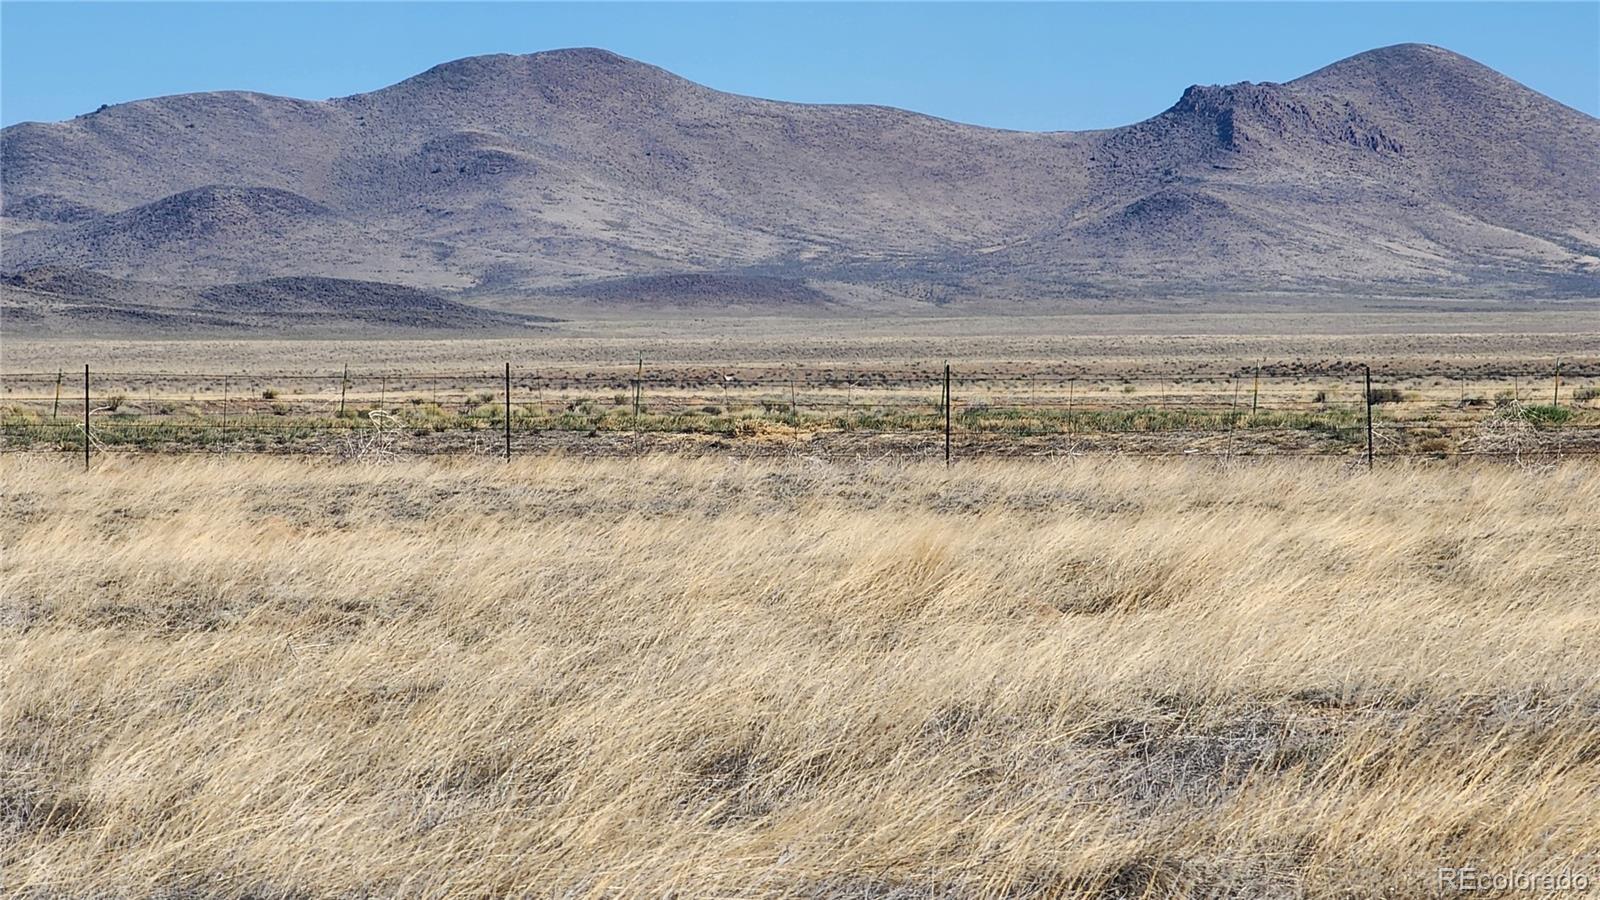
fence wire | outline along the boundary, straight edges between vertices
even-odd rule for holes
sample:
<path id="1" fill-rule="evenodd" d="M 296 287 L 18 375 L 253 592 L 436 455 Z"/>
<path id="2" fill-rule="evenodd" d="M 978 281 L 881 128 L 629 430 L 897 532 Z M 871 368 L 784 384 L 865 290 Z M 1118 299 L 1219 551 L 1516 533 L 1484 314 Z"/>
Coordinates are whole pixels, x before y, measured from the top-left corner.
<path id="1" fill-rule="evenodd" d="M 197 373 L 64 370 L 0 375 L 0 451 L 57 449 L 109 452 L 371 452 L 503 452 L 587 440 L 626 451 L 625 438 L 652 449 L 668 438 L 791 445 L 854 445 L 879 440 L 888 451 L 927 452 L 946 440 L 960 456 L 1016 452 L 1122 452 L 1155 455 L 1220 454 L 1349 455 L 1367 452 L 1369 399 L 1373 452 L 1385 455 L 1580 455 L 1600 451 L 1600 364 L 1580 362 L 1540 381 L 1525 373 L 1439 373 L 1387 377 L 1376 371 L 1370 395 L 1361 364 L 1265 365 L 1152 378 L 1065 371 L 952 371 L 947 378 L 942 367 L 905 366 L 878 370 L 611 366 L 551 371 L 510 368 L 502 371 Z"/>

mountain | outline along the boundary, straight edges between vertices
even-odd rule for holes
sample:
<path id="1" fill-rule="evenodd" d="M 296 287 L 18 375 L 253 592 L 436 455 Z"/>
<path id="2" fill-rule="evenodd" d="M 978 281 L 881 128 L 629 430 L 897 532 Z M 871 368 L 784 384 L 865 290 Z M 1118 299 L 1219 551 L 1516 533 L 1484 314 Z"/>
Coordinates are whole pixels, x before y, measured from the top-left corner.
<path id="1" fill-rule="evenodd" d="M 1025 299 L 1268 291 L 1394 295 L 1600 296 L 1600 122 L 1440 47 L 1409 44 L 1362 53 L 1290 82 L 1189 87 L 1171 108 L 1144 122 L 1097 132 L 1023 133 L 982 128 L 884 107 L 782 103 L 722 93 L 601 49 L 459 59 L 372 93 L 316 102 L 237 92 L 194 94 L 116 104 L 62 123 L 13 125 L 0 133 L 5 271 L 64 265 L 120 278 L 191 285 L 298 276 L 358 279 L 449 291 L 512 309 L 541 297 L 582 297 L 592 302 L 792 304 Z"/>
<path id="2" fill-rule="evenodd" d="M 464 331 L 494 332 L 511 335 L 536 330 L 551 318 L 489 311 L 407 286 L 311 276 L 290 276 L 199 287 L 167 285 L 115 278 L 75 268 L 42 266 L 0 277 L 0 313 L 9 328 L 21 328 L 34 335 L 103 333 L 116 336 L 205 332 L 337 335 L 458 333 Z"/>

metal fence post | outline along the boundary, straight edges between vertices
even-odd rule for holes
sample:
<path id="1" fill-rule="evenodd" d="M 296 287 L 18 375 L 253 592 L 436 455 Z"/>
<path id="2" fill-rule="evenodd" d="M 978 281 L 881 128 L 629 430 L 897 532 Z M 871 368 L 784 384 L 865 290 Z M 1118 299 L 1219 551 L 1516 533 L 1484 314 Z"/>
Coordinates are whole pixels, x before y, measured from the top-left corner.
<path id="1" fill-rule="evenodd" d="M 1229 381 L 1232 392 L 1232 397 L 1229 414 L 1227 418 L 1228 424 L 1228 439 L 1225 459 L 1231 460 L 1234 454 L 1235 434 L 1239 388 L 1239 381 L 1238 374 L 1230 375 Z"/>
<path id="2" fill-rule="evenodd" d="M 641 351 L 638 361 L 638 368 L 634 388 L 633 429 L 637 438 L 639 428 L 639 420 L 641 412 L 642 390 L 642 371 L 643 355 Z"/>
<path id="3" fill-rule="evenodd" d="M 1554 384 L 1552 402 L 1552 406 L 1559 407 L 1559 394 L 1561 379 L 1561 359 L 1559 358 L 1555 362 Z"/>
<path id="4" fill-rule="evenodd" d="M 346 395 L 348 384 L 348 364 L 344 364 L 341 383 L 341 393 L 339 407 L 339 418 L 344 418 L 346 411 Z"/>
<path id="5" fill-rule="evenodd" d="M 221 417 L 221 432 L 223 444 L 223 452 L 226 452 L 228 396 L 229 377 L 224 374 L 223 381 L 223 385 L 224 389 L 222 402 Z"/>
<path id="6" fill-rule="evenodd" d="M 84 436 L 83 443 L 85 472 L 89 469 L 91 448 L 90 435 L 90 376 L 89 365 L 85 363 L 84 372 L 84 419 L 83 424 Z"/>
<path id="7" fill-rule="evenodd" d="M 951 461 L 951 428 L 952 418 L 951 411 L 952 407 L 951 388 L 951 369 L 947 360 L 944 367 L 945 432 L 944 439 L 944 457 L 947 468 Z"/>
<path id="8" fill-rule="evenodd" d="M 1076 435 L 1074 404 L 1075 398 L 1075 387 L 1076 377 L 1069 379 L 1069 393 L 1067 409 L 1067 425 L 1069 435 Z"/>
<path id="9" fill-rule="evenodd" d="M 796 381 L 792 367 L 789 376 L 789 381 L 791 405 L 791 433 L 793 443 L 798 444 L 799 424 L 799 415 L 796 390 Z"/>
<path id="10" fill-rule="evenodd" d="M 1371 382 L 1370 366 L 1364 366 L 1365 381 L 1366 426 L 1367 436 L 1366 457 L 1367 467 L 1370 473 L 1373 467 L 1374 452 L 1373 441 L 1373 416 L 1372 412 L 1373 400 Z"/>
<path id="11" fill-rule="evenodd" d="M 509 462 L 511 458 L 511 385 L 510 364 L 506 361 L 504 378 L 505 390 L 504 410 L 505 416 L 504 428 L 505 458 Z"/>

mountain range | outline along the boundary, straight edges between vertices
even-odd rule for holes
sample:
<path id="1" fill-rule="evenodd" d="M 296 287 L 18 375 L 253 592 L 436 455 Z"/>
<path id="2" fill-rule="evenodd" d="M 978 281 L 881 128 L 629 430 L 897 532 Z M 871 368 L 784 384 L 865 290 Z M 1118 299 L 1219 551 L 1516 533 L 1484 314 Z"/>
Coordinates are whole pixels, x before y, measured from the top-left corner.
<path id="1" fill-rule="evenodd" d="M 457 59 L 375 92 L 317 102 L 236 91 L 169 96 L 108 106 L 62 123 L 21 123 L 0 131 L 0 265 L 11 284 L 112 280 L 201 291 L 218 286 L 310 278 L 385 283 L 518 312 L 555 300 L 601 304 L 938 304 L 1237 293 L 1524 297 L 1600 296 L 1600 121 L 1438 46 L 1406 44 L 1361 53 L 1289 82 L 1188 87 L 1168 110 L 1137 124 L 1091 132 L 1019 132 L 982 128 L 886 107 L 777 102 L 723 93 L 603 50 L 581 49 Z"/>

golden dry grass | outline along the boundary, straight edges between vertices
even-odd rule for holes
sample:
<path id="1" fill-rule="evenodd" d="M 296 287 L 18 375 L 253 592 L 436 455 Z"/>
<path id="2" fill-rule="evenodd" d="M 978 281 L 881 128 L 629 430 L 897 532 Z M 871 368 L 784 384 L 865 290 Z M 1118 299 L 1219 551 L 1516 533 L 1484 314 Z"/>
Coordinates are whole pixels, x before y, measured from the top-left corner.
<path id="1" fill-rule="evenodd" d="M 0 893 L 23 896 L 1222 896 L 1390 896 L 1432 893 L 1439 868 L 1600 875 L 1600 469 L 1396 466 L 1367 477 L 1340 465 L 1087 461 L 958 465 L 547 459 L 344 465 L 302 460 L 104 460 L 88 475 L 60 456 L 4 458 L 0 652 Z"/>

